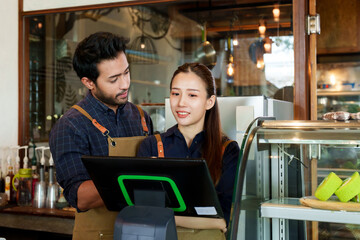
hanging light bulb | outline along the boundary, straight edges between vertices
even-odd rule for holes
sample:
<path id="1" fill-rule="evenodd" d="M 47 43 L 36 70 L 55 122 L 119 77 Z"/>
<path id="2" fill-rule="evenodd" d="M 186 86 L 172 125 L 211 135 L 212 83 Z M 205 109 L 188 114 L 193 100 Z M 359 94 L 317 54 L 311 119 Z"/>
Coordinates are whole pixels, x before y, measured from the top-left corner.
<path id="1" fill-rule="evenodd" d="M 256 65 L 258 69 L 262 70 L 263 69 L 265 64 L 264 65 L 264 61 L 262 58 L 257 60 L 257 65 Z"/>
<path id="2" fill-rule="evenodd" d="M 238 46 L 238 40 L 236 39 L 233 40 L 233 45 L 236 46 Z"/>
<path id="3" fill-rule="evenodd" d="M 145 49 L 146 46 L 145 43 L 143 36 L 142 35 L 140 43 L 140 47 L 141 49 Z"/>
<path id="4" fill-rule="evenodd" d="M 260 37 L 263 38 L 265 37 L 266 28 L 265 23 L 266 22 L 262 19 L 261 18 L 258 29 L 260 34 Z"/>
<path id="5" fill-rule="evenodd" d="M 234 68 L 233 57 L 234 56 L 230 55 L 229 62 L 227 65 L 227 77 L 233 77 L 235 71 Z"/>
<path id="6" fill-rule="evenodd" d="M 261 70 L 264 69 L 265 63 L 264 64 L 263 52 L 258 52 L 257 56 L 256 57 L 256 67 Z"/>
<path id="7" fill-rule="evenodd" d="M 263 41 L 264 53 L 271 53 L 272 51 L 272 40 L 268 37 L 266 37 Z"/>
<path id="8" fill-rule="evenodd" d="M 233 46 L 238 46 L 239 44 L 237 32 L 233 38 Z"/>
<path id="9" fill-rule="evenodd" d="M 279 4 L 275 4 L 273 10 L 273 14 L 274 20 L 275 22 L 279 22 L 280 13 Z"/>
<path id="10" fill-rule="evenodd" d="M 234 70 L 233 63 L 229 63 L 227 66 L 227 75 L 230 77 L 234 75 Z"/>

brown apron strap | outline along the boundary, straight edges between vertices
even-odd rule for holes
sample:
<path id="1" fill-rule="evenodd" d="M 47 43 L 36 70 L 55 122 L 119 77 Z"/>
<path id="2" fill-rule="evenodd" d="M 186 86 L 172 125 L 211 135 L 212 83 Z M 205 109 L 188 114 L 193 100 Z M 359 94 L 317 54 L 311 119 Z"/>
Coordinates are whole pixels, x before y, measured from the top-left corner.
<path id="1" fill-rule="evenodd" d="M 109 133 L 110 133 L 109 130 L 108 130 L 97 122 L 95 118 L 94 120 L 84 109 L 77 105 L 74 105 L 71 107 L 77 110 L 89 119 L 92 123 L 98 130 L 102 132 L 103 136 L 106 136 L 108 139 L 110 143 L 111 141 L 111 146 L 115 147 L 116 143 L 110 136 Z"/>
<path id="2" fill-rule="evenodd" d="M 137 107 L 141 117 L 141 122 L 144 133 L 145 131 L 145 133 L 147 137 L 149 132 L 146 122 L 144 112 L 142 108 L 140 106 L 136 105 L 136 107 Z"/>
<path id="3" fill-rule="evenodd" d="M 163 145 L 160 134 L 156 134 L 153 136 L 155 136 L 157 141 L 158 157 L 160 158 L 164 158 L 164 150 Z"/>
<path id="4" fill-rule="evenodd" d="M 160 134 L 156 134 L 153 136 L 155 136 L 157 143 L 158 152 L 158 156 L 159 158 L 163 158 L 165 157 L 164 154 L 164 146 L 161 140 L 161 138 Z"/>
<path id="5" fill-rule="evenodd" d="M 77 110 L 84 115 L 91 121 L 94 119 L 81 107 L 77 105 L 74 105 L 71 107 Z"/>
<path id="6" fill-rule="evenodd" d="M 235 140 L 226 140 L 228 141 L 224 142 L 222 149 L 222 155 L 223 157 L 226 148 L 230 143 L 234 141 Z"/>

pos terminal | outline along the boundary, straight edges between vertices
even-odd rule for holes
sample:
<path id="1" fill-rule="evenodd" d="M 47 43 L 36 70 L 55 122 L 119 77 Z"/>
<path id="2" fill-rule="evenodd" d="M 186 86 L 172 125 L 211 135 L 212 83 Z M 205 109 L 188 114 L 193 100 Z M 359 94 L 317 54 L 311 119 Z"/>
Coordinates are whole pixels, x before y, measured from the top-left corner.
<path id="1" fill-rule="evenodd" d="M 115 222 L 114 233 L 114 239 L 128 240 L 133 239 L 177 239 L 174 215 L 194 217 L 223 218 L 223 214 L 205 159 L 197 159 L 159 158 L 134 157 L 94 156 L 82 156 L 82 160 L 88 172 L 104 202 L 107 209 L 111 211 L 120 211 Z"/>

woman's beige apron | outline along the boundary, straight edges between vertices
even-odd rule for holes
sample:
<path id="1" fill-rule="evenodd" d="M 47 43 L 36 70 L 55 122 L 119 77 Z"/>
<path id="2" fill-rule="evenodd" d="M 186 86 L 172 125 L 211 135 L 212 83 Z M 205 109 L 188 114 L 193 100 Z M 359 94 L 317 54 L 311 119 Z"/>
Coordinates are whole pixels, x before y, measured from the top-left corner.
<path id="1" fill-rule="evenodd" d="M 196 229 L 180 227 L 178 225 L 177 230 L 178 240 L 225 240 L 225 235 L 221 230 L 217 229 Z M 159 158 L 164 158 L 164 151 L 163 144 L 161 139 L 160 134 L 155 134 L 155 137 L 157 141 L 158 157 Z M 229 140 L 224 143 L 222 151 L 222 156 L 224 153 L 225 149 L 230 142 L 233 140 Z"/>

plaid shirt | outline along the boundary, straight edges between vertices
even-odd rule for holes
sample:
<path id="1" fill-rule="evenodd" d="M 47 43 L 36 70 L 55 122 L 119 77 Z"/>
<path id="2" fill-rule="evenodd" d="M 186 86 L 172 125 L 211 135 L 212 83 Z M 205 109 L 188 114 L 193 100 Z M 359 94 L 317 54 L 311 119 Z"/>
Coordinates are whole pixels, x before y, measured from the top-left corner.
<path id="1" fill-rule="evenodd" d="M 108 145 L 107 138 L 91 123 L 92 122 L 76 109 L 71 108 L 62 116 L 51 130 L 49 142 L 50 148 L 55 164 L 57 181 L 64 190 L 64 196 L 71 205 L 79 210 L 77 207 L 77 194 L 78 188 L 83 181 L 91 180 L 81 160 L 81 155 L 108 156 Z M 89 91 L 85 98 L 77 104 L 81 107 L 93 118 L 100 124 L 109 130 L 110 137 L 127 137 L 144 135 L 142 128 L 139 111 L 135 105 L 129 102 L 118 108 L 116 113 L 112 110 L 96 99 L 95 99 Z M 145 111 L 145 116 L 150 135 L 153 131 L 151 119 Z"/>
<path id="2" fill-rule="evenodd" d="M 217 185 L 215 186 L 217 193 L 224 215 L 225 221 L 229 222 L 234 186 L 239 154 L 239 147 L 237 142 L 233 141 L 226 147 L 222 161 L 222 174 Z M 185 139 L 182 134 L 175 125 L 164 133 L 160 134 L 163 144 L 165 157 L 186 158 L 201 158 L 202 154 L 202 143 L 204 140 L 204 132 L 198 133 L 193 140 L 190 147 L 187 146 Z M 141 144 L 137 156 L 146 157 L 158 157 L 157 141 L 155 136 L 148 136 Z"/>

